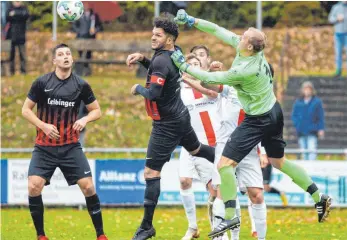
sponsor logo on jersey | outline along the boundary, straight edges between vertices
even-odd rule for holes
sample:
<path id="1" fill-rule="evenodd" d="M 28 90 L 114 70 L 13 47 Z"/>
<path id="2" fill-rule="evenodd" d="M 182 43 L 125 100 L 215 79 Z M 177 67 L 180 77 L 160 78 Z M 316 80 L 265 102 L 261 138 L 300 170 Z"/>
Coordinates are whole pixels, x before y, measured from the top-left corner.
<path id="1" fill-rule="evenodd" d="M 64 101 L 60 99 L 59 100 L 55 99 L 48 98 L 48 103 L 49 105 L 53 105 L 67 107 L 74 107 L 75 103 L 76 102 Z"/>

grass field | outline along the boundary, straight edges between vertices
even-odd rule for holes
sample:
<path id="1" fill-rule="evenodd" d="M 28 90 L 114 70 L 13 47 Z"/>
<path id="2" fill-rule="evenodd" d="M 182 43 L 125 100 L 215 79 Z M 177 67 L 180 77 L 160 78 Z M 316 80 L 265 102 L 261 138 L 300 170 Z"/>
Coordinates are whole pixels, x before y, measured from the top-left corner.
<path id="1" fill-rule="evenodd" d="M 343 240 L 347 239 L 347 209 L 333 209 L 328 222 L 323 223 L 317 223 L 315 210 L 299 209 L 268 209 L 268 240 Z M 81 211 L 76 209 L 67 208 L 65 209 L 45 209 L 45 227 L 47 236 L 52 240 L 84 240 L 95 239 L 93 226 L 86 210 Z M 141 222 L 142 216 L 142 209 L 125 209 L 103 209 L 104 227 L 106 232 L 110 240 L 129 240 Z M 35 239 L 35 233 L 33 224 L 28 209 L 2 209 L 1 224 L 1 240 L 26 240 Z M 159 208 L 155 215 L 154 224 L 157 231 L 157 237 L 152 240 L 180 240 L 186 231 L 187 225 L 185 214 L 182 208 L 179 207 L 175 208 Z M 202 233 L 200 239 L 208 239 L 206 236 L 209 231 L 209 226 L 206 214 L 206 209 L 202 207 L 198 209 L 199 228 Z M 250 237 L 250 224 L 247 210 L 243 208 L 242 213 L 243 216 L 240 239 L 254 239 Z"/>

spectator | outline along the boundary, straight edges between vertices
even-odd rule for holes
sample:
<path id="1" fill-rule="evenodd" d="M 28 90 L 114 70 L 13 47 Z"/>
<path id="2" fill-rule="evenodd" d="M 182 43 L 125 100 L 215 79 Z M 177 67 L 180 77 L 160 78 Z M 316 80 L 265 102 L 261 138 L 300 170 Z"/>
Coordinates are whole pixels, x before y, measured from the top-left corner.
<path id="1" fill-rule="evenodd" d="M 95 39 L 97 33 L 103 30 L 102 24 L 98 15 L 98 14 L 94 13 L 92 9 L 88 6 L 88 2 L 85 2 L 84 5 L 86 10 L 81 18 L 73 23 L 73 31 L 77 33 L 77 39 Z M 86 63 L 82 66 L 84 66 L 83 72 L 85 76 L 91 75 L 91 68 L 90 68 L 88 63 Z M 92 57 L 92 53 L 91 51 L 87 51 L 86 55 L 86 59 L 91 59 Z M 80 58 L 82 55 L 82 51 L 79 51 Z"/>
<path id="2" fill-rule="evenodd" d="M 10 64 L 10 71 L 12 75 L 15 73 L 15 48 L 18 47 L 20 56 L 21 66 L 20 70 L 22 74 L 26 74 L 26 56 L 25 52 L 26 32 L 26 22 L 29 17 L 29 13 L 27 8 L 19 1 L 14 1 L 12 7 L 8 10 L 6 15 L 6 19 L 9 24 L 9 28 L 7 38 L 11 40 Z"/>
<path id="3" fill-rule="evenodd" d="M 293 107 L 292 120 L 296 129 L 298 136 L 298 141 L 299 145 L 302 150 L 317 151 L 317 135 L 320 139 L 324 138 L 324 112 L 321 100 L 317 96 L 313 84 L 309 81 L 307 81 L 302 84 L 301 89 L 301 97 L 296 100 Z M 303 154 L 303 160 L 315 160 L 317 155 L 315 152 L 309 152 Z"/>
<path id="4" fill-rule="evenodd" d="M 343 49 L 345 46 L 346 50 L 346 56 L 347 54 L 347 1 L 343 1 L 334 5 L 329 15 L 329 22 L 333 24 L 334 24 L 335 36 L 335 52 L 336 72 L 335 77 L 337 77 L 341 76 L 342 71 Z"/>
<path id="5" fill-rule="evenodd" d="M 89 112 L 85 105 L 83 101 L 82 101 L 80 105 L 79 111 L 78 114 L 77 119 L 80 119 L 88 115 L 88 111 Z M 84 127 L 80 133 L 79 140 L 79 141 L 82 147 L 83 148 L 84 148 L 85 142 L 86 126 L 85 129 Z"/>

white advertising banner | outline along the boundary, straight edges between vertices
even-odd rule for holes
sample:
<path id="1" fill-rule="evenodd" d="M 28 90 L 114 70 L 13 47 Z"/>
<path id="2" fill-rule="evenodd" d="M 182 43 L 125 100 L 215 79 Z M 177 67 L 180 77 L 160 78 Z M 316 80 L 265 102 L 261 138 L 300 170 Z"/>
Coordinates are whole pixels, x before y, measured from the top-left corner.
<path id="1" fill-rule="evenodd" d="M 81 191 L 77 185 L 72 186 L 68 186 L 63 174 L 58 167 L 52 177 L 49 185 L 44 187 L 42 194 L 44 204 L 69 205 L 74 205 L 85 204 L 85 199 Z M 8 161 L 8 204 L 27 205 L 28 203 L 28 169 L 30 160 L 16 159 L 12 159 Z M 95 161 L 91 160 L 89 162 L 93 176 L 94 176 L 95 172 Z"/>

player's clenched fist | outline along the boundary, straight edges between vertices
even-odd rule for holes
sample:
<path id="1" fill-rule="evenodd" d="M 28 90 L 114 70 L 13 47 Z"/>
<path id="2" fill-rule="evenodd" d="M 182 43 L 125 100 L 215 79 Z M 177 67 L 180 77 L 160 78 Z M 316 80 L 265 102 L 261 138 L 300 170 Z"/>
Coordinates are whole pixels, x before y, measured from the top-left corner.
<path id="1" fill-rule="evenodd" d="M 222 71 L 223 69 L 223 63 L 222 63 L 218 61 L 213 61 L 210 65 L 210 71 Z"/>
<path id="2" fill-rule="evenodd" d="M 176 18 L 175 16 L 174 21 L 178 24 L 182 24 L 182 25 L 186 24 L 190 27 L 192 27 L 193 26 L 195 22 L 195 18 L 191 16 L 188 15 L 185 10 L 181 9 L 177 12 Z"/>
<path id="3" fill-rule="evenodd" d="M 41 128 L 42 130 L 45 134 L 46 135 L 51 139 L 59 139 L 60 137 L 59 133 L 56 127 L 57 126 L 51 125 L 53 124 L 44 123 L 43 127 Z"/>
<path id="4" fill-rule="evenodd" d="M 141 53 L 135 53 L 128 55 L 128 56 L 126 60 L 126 62 L 127 66 L 131 66 L 132 64 L 136 64 L 137 61 L 141 61 L 145 58 L 144 57 Z"/>

